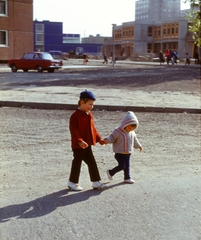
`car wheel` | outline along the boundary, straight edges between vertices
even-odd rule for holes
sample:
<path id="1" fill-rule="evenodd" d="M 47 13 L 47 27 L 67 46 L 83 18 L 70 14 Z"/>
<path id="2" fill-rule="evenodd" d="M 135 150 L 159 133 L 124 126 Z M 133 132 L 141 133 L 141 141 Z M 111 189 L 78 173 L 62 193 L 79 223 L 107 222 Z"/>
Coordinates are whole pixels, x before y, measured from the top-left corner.
<path id="1" fill-rule="evenodd" d="M 14 64 L 12 64 L 11 67 L 12 72 L 17 72 L 17 70 L 18 70 L 16 65 Z"/>
<path id="2" fill-rule="evenodd" d="M 28 72 L 28 69 L 23 69 L 24 72 Z"/>
<path id="3" fill-rule="evenodd" d="M 36 68 L 38 72 L 42 73 L 43 71 L 43 70 L 42 66 L 37 66 L 37 68 Z"/>
<path id="4" fill-rule="evenodd" d="M 49 74 L 50 73 L 54 73 L 55 69 L 48 69 Z"/>

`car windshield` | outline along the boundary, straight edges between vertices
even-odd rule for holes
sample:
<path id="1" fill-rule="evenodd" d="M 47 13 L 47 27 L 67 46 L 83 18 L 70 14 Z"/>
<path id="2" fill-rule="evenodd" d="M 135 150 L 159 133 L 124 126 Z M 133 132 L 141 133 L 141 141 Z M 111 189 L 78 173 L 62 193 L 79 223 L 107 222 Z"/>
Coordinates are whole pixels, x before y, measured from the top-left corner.
<path id="1" fill-rule="evenodd" d="M 43 53 L 42 56 L 42 58 L 48 60 L 52 60 L 54 58 L 50 55 L 52 54 L 47 53 Z"/>

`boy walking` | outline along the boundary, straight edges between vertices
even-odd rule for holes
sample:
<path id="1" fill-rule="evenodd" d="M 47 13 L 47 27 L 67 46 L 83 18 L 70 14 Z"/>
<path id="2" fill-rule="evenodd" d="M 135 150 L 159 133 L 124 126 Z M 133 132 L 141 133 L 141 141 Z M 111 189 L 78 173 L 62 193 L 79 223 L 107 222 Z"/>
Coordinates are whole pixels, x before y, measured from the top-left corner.
<path id="1" fill-rule="evenodd" d="M 138 147 L 142 152 L 142 147 L 134 131 L 138 126 L 139 124 L 138 120 L 134 113 L 130 111 L 128 111 L 126 115 L 124 117 L 119 127 L 116 128 L 109 136 L 104 139 L 106 145 L 108 143 L 113 143 L 113 151 L 115 154 L 114 156 L 118 163 L 118 166 L 114 167 L 113 169 L 107 170 L 107 174 L 109 179 L 112 180 L 114 175 L 118 172 L 123 170 L 124 172 L 124 182 L 131 184 L 135 181 L 131 178 L 130 173 L 130 157 L 132 150 L 133 152 L 133 147 L 137 149 Z"/>
<path id="2" fill-rule="evenodd" d="M 75 191 L 80 191 L 83 189 L 78 185 L 79 179 L 80 171 L 82 160 L 87 164 L 91 182 L 94 189 L 101 189 L 107 186 L 99 181 L 101 180 L 95 158 L 94 157 L 91 146 L 96 144 L 98 141 L 103 146 L 104 142 L 95 127 L 93 117 L 91 111 L 93 108 L 94 102 L 96 99 L 93 93 L 87 90 L 80 93 L 80 99 L 78 103 L 79 106 L 76 110 L 71 116 L 69 125 L 71 136 L 71 145 L 73 153 L 74 158 L 72 162 L 71 169 L 70 177 L 68 183 L 68 188 Z"/>

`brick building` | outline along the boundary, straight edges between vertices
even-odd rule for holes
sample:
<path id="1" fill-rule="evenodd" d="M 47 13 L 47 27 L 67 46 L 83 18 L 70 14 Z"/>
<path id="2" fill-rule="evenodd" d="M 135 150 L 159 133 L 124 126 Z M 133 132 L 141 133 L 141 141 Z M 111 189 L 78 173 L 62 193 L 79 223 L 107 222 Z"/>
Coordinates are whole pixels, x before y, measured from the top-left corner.
<path id="1" fill-rule="evenodd" d="M 7 60 L 13 58 L 20 58 L 25 51 L 33 51 L 34 43 L 33 45 L 34 40 L 33 27 L 33 0 L 0 0 L 0 60 Z"/>

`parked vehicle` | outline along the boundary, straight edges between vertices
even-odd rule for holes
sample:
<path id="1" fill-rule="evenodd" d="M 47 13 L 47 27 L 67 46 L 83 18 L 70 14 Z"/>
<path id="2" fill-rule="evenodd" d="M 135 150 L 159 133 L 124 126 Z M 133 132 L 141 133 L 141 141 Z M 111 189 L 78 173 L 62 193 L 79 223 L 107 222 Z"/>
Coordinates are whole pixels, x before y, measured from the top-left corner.
<path id="1" fill-rule="evenodd" d="M 28 53 L 24 53 L 21 59 L 12 59 L 8 61 L 8 66 L 11 68 L 12 72 L 16 72 L 20 69 L 22 69 L 24 72 L 28 72 L 28 70 L 36 70 L 39 72 L 47 71 L 51 73 L 53 73 L 57 68 L 57 70 L 61 68 L 63 64 L 61 60 L 59 60 L 53 59 L 52 55 L 50 53 L 44 52 L 26 52 Z"/>
<path id="2" fill-rule="evenodd" d="M 84 57 L 84 53 L 86 53 L 86 52 L 83 47 L 76 47 L 76 49 L 74 50 L 68 51 L 68 54 L 69 58 L 83 58 Z"/>
<path id="3" fill-rule="evenodd" d="M 54 50 L 50 50 L 49 52 L 52 56 L 54 59 L 60 59 L 67 60 L 68 58 L 68 53 L 67 53 L 60 51 Z"/>

